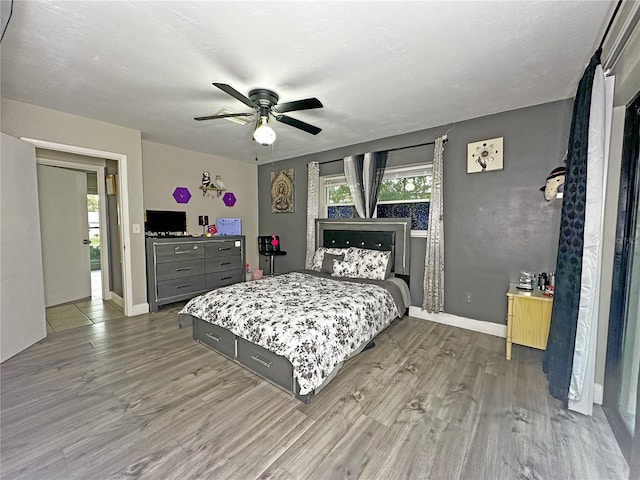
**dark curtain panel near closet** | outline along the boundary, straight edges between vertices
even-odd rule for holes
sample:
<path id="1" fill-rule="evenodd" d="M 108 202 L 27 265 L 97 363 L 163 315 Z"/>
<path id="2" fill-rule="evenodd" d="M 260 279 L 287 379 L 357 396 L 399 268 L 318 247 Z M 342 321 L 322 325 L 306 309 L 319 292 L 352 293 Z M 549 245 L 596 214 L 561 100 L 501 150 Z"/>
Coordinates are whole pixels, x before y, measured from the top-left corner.
<path id="1" fill-rule="evenodd" d="M 572 370 L 580 296 L 585 218 L 588 139 L 592 88 L 595 70 L 600 63 L 601 49 L 598 49 L 591 59 L 580 81 L 575 98 L 566 165 L 566 173 L 556 268 L 556 288 L 553 305 L 549 337 L 542 368 L 548 377 L 550 394 L 568 405 L 568 395 Z"/>

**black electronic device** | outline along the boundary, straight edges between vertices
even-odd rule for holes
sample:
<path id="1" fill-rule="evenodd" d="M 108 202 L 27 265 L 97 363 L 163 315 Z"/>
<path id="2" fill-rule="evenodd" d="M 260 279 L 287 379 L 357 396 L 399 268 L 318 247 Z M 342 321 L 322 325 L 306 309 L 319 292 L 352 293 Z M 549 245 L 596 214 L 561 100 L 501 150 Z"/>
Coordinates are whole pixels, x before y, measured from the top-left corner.
<path id="1" fill-rule="evenodd" d="M 186 212 L 182 211 L 172 211 L 146 210 L 145 232 L 161 235 L 163 234 L 182 233 L 186 232 L 187 228 L 186 221 Z"/>

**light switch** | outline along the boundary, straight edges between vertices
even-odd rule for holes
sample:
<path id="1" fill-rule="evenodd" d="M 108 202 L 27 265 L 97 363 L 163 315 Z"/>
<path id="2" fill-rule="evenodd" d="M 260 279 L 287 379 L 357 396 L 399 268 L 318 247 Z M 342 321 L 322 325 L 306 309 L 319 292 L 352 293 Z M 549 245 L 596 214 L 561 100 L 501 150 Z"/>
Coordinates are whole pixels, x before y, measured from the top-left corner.
<path id="1" fill-rule="evenodd" d="M 133 234 L 137 234 L 141 233 L 140 224 L 132 224 L 132 232 Z"/>

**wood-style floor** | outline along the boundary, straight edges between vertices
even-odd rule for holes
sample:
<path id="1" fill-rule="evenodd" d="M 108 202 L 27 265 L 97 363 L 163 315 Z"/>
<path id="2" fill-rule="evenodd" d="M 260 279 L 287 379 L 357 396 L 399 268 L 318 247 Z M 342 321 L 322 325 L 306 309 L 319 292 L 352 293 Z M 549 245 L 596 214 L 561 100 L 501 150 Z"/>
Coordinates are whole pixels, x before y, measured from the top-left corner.
<path id="1" fill-rule="evenodd" d="M 567 479 L 594 480 L 625 479 L 629 472 L 600 407 L 591 418 L 568 412 L 547 394 L 540 352 L 514 345 L 513 361 L 505 360 L 503 339 L 408 317 L 394 323 L 378 338 L 376 347 L 349 361 L 340 374 L 308 406 L 191 339 L 191 328 L 178 329 L 175 306 L 154 314 L 116 320 L 56 333 L 1 365 L 1 479 L 257 479 L 290 480 L 313 479 Z"/>

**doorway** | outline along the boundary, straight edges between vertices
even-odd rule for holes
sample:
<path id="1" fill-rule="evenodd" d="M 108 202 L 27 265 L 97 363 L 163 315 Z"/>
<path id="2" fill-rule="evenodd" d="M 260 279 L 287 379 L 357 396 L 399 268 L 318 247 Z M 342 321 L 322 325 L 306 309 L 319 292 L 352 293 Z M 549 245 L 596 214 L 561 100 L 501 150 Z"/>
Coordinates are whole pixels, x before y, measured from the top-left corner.
<path id="1" fill-rule="evenodd" d="M 112 268 L 111 256 L 115 257 L 120 266 L 119 227 L 117 220 L 117 203 L 116 192 L 112 190 L 108 196 L 105 186 L 105 170 L 111 172 L 114 178 L 117 174 L 117 166 L 114 162 L 37 149 L 38 189 L 40 208 L 47 330 L 48 334 L 123 317 L 124 313 L 122 306 L 114 303 L 111 298 L 112 285 L 122 285 L 122 281 L 116 281 L 122 270 Z M 110 250 L 116 251 L 112 256 Z"/>
<path id="2" fill-rule="evenodd" d="M 129 229 L 122 227 L 130 225 L 129 216 L 128 169 L 128 162 L 127 155 L 118 153 L 30 138 L 21 136 L 21 140 L 28 142 L 38 148 L 60 153 L 66 153 L 99 159 L 104 159 L 114 164 L 117 171 L 117 178 L 112 178 L 112 190 L 117 191 L 117 195 L 109 195 L 109 206 L 113 205 L 112 211 L 117 213 L 115 223 L 110 223 L 110 228 L 113 232 L 117 231 L 119 244 L 118 253 L 119 260 L 115 260 L 113 254 L 110 258 L 111 269 L 115 271 L 116 267 L 121 274 L 111 276 L 112 285 L 119 281 L 121 295 L 111 295 L 114 302 L 123 308 L 125 316 L 131 316 L 148 311 L 148 305 L 133 305 L 133 290 L 131 244 L 131 235 Z M 67 164 L 72 162 L 61 162 Z"/>

